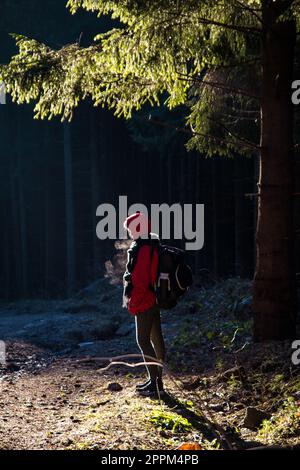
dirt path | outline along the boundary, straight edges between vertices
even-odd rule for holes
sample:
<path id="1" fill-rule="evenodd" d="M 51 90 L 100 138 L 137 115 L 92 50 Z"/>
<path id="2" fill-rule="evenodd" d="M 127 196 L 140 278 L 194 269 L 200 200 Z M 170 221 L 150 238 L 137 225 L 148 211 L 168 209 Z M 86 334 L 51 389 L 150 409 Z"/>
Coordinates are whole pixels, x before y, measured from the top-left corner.
<path id="1" fill-rule="evenodd" d="M 300 368 L 291 364 L 291 342 L 278 342 L 256 345 L 251 343 L 248 284 L 235 280 L 228 280 L 204 290 L 195 290 L 174 310 L 163 313 L 163 328 L 167 342 L 167 356 L 166 363 L 170 373 L 165 379 L 165 385 L 168 393 L 162 402 L 135 395 L 135 384 L 145 379 L 144 367 L 137 369 L 115 366 L 107 371 L 100 371 L 101 365 L 93 360 L 89 362 L 77 362 L 85 357 L 111 357 L 122 354 L 139 352 L 135 340 L 133 320 L 120 307 L 120 291 L 115 287 L 107 296 L 107 286 L 104 282 L 96 302 L 94 293 L 78 298 L 55 302 L 29 301 L 0 306 L 0 339 L 5 341 L 7 348 L 7 367 L 0 367 L 0 449 L 176 449 L 182 442 L 191 441 L 199 443 L 202 449 L 231 448 L 248 448 L 264 445 L 300 445 Z M 245 416 L 253 409 L 266 413 L 271 420 L 254 428 L 247 426 Z"/>
<path id="2" fill-rule="evenodd" d="M 149 422 L 151 413 L 167 408 L 164 404 L 160 405 L 159 401 L 140 397 L 135 394 L 134 386 L 139 377 L 127 375 L 120 371 L 101 373 L 94 369 L 89 369 L 65 359 L 56 361 L 41 372 L 32 374 L 25 373 L 21 376 L 7 375 L 1 382 L 0 419 L 0 440 L 2 449 L 171 449 L 176 448 L 180 441 L 178 434 L 160 432 Z M 183 435 L 185 439 L 199 439 L 198 433 L 194 430 Z M 119 383 L 119 391 L 109 391 L 110 383 Z M 168 379 L 166 384 L 169 391 L 176 391 Z"/>
<path id="3" fill-rule="evenodd" d="M 50 353 L 15 343 L 10 345 L 10 350 L 21 349 L 28 360 L 20 370 L 14 370 L 13 361 L 0 380 L 0 449 L 34 449 L 38 450 L 55 449 L 85 450 L 90 449 L 117 449 L 121 450 L 138 449 L 175 449 L 184 442 L 190 441 L 199 443 L 203 449 L 227 448 L 247 448 L 263 445 L 263 441 L 254 430 L 245 429 L 241 426 L 247 405 L 253 405 L 258 399 L 251 390 L 242 391 L 232 390 L 232 381 L 228 388 L 222 379 L 212 371 L 209 375 L 186 373 L 178 375 L 174 373 L 164 380 L 168 394 L 162 401 L 141 397 L 135 393 L 135 384 L 144 378 L 143 372 L 118 366 L 102 372 L 93 360 L 89 362 L 78 362 L 78 358 L 61 358 Z M 290 439 L 282 439 L 286 445 L 298 445 L 297 431 Z M 238 427 L 242 428 L 236 433 Z"/>

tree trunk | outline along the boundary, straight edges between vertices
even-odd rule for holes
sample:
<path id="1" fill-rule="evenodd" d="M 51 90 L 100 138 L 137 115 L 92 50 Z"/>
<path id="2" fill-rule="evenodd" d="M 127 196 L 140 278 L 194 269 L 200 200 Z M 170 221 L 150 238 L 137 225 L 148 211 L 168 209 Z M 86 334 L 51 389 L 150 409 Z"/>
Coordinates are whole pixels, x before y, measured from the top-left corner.
<path id="1" fill-rule="evenodd" d="M 44 135 L 43 150 L 45 162 L 43 167 L 44 175 L 43 179 L 44 183 L 45 198 L 44 207 L 44 233 L 45 231 L 44 242 L 44 295 L 48 298 L 50 297 L 52 284 L 55 277 L 55 259 L 57 255 L 56 253 L 55 234 L 55 208 L 52 189 L 51 166 L 51 156 L 49 150 L 51 147 L 51 139 L 53 136 L 53 132 L 51 132 L 51 127 L 47 125 L 44 129 Z"/>
<path id="2" fill-rule="evenodd" d="M 252 242 L 253 225 L 251 219 L 251 227 L 250 228 L 249 212 L 246 205 L 245 190 L 248 186 L 249 182 L 248 171 L 249 166 L 245 158 L 240 158 L 236 156 L 234 160 L 234 261 L 235 275 L 244 278 L 249 277 L 250 268 L 249 267 L 250 262 L 249 257 L 249 249 L 250 229 L 251 231 L 251 240 Z M 258 198 L 254 198 L 255 202 Z"/>
<path id="3" fill-rule="evenodd" d="M 195 189 L 196 197 L 196 204 L 200 204 L 201 202 L 200 191 L 200 187 L 203 185 L 200 185 L 200 179 L 201 175 L 200 168 L 200 155 L 196 154 L 195 156 L 196 160 L 196 164 L 195 171 L 196 181 L 195 185 L 196 185 Z M 195 254 L 195 274 L 197 275 L 199 271 L 202 257 L 202 250 L 197 250 Z"/>
<path id="4" fill-rule="evenodd" d="M 65 201 L 66 223 L 66 236 L 67 258 L 67 292 L 69 296 L 74 292 L 76 276 L 75 241 L 74 211 L 73 177 L 71 135 L 70 124 L 65 122 L 63 125 L 64 133 L 64 158 L 65 180 Z"/>
<path id="5" fill-rule="evenodd" d="M 217 176 L 218 175 L 217 168 L 217 163 L 216 157 L 212 157 L 211 168 L 211 186 L 212 208 L 212 259 L 213 257 L 212 264 L 212 268 L 214 279 L 218 278 L 219 272 L 219 264 L 218 241 L 218 211 Z"/>
<path id="6" fill-rule="evenodd" d="M 15 279 L 13 292 L 13 296 L 17 296 L 21 295 L 21 273 L 20 256 L 19 229 L 19 220 L 17 199 L 15 178 L 15 169 L 13 169 L 11 174 L 10 185 L 10 197 L 12 220 L 12 248 Z"/>
<path id="7" fill-rule="evenodd" d="M 172 151 L 169 151 L 167 157 L 167 178 L 168 192 L 167 196 L 169 205 L 170 204 L 172 204 L 173 192 L 173 184 L 172 170 L 174 162 L 173 156 L 171 152 Z"/>
<path id="8" fill-rule="evenodd" d="M 254 170 L 253 189 L 253 193 L 256 194 L 257 192 L 259 176 L 260 159 L 260 155 L 256 153 L 255 152 L 254 159 Z M 258 226 L 258 197 L 254 196 L 253 201 L 253 226 L 254 228 Z M 256 262 L 257 250 L 256 241 L 256 237 L 254 237 L 253 240 L 253 264 L 255 270 Z"/>
<path id="9" fill-rule="evenodd" d="M 3 251 L 4 277 L 5 284 L 4 285 L 4 292 L 3 290 L 5 300 L 8 300 L 11 294 L 11 236 L 11 218 L 8 207 L 8 201 L 5 200 L 3 206 L 3 213 L 5 214 L 6 228 L 3 233 L 4 237 Z"/>
<path id="10" fill-rule="evenodd" d="M 27 245 L 27 241 L 26 218 L 26 209 L 24 195 L 23 181 L 22 180 L 23 178 L 19 170 L 18 179 L 18 187 L 19 201 L 18 199 L 19 206 L 20 228 L 21 257 L 22 275 L 22 294 L 25 299 L 28 295 L 28 268 Z"/>
<path id="11" fill-rule="evenodd" d="M 268 5 L 268 11 L 264 11 L 265 33 L 263 39 L 263 68 L 261 113 L 262 119 L 260 173 L 258 186 L 259 190 L 258 221 L 256 237 L 257 254 L 254 281 L 254 299 L 253 303 L 254 321 L 254 337 L 255 341 L 270 340 L 282 340 L 295 337 L 296 309 L 296 292 L 295 273 L 293 259 L 294 250 L 293 235 L 293 205 L 292 201 L 294 160 L 293 155 L 293 114 L 290 95 L 293 66 L 295 38 L 295 24 L 290 21 L 276 23 L 272 17 L 272 9 Z"/>
<path id="12" fill-rule="evenodd" d="M 91 219 L 93 223 L 92 231 L 93 235 L 93 275 L 95 280 L 99 275 L 99 260 L 100 256 L 99 247 L 99 241 L 96 236 L 95 229 L 97 222 L 96 211 L 97 207 L 100 203 L 99 188 L 99 176 L 98 153 L 98 132 L 97 121 L 99 117 L 99 113 L 95 114 L 95 110 L 90 110 L 90 144 L 91 166 L 91 199 L 92 215 Z"/>
<path id="13" fill-rule="evenodd" d="M 243 239 L 244 241 L 243 233 L 244 228 L 245 230 L 244 217 L 245 212 L 243 205 L 243 184 L 244 182 L 242 176 L 240 159 L 236 157 L 234 161 L 234 236 L 234 263 L 235 275 L 243 277 L 243 270 L 244 266 L 243 257 Z"/>

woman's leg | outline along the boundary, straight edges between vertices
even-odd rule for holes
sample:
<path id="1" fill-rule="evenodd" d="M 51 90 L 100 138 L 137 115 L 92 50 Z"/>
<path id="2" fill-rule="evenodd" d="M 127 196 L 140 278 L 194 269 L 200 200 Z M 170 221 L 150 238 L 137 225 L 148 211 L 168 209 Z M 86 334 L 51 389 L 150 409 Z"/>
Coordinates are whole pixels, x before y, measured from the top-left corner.
<path id="1" fill-rule="evenodd" d="M 165 358 L 165 345 L 161 325 L 161 319 L 160 310 L 156 304 L 153 314 L 153 319 L 151 333 L 150 335 L 151 341 L 155 351 L 156 358 L 162 362 L 164 362 Z M 158 377 L 162 378 L 162 367 L 158 367 Z"/>
<path id="2" fill-rule="evenodd" d="M 143 355 L 145 363 L 151 361 L 147 356 L 153 357 L 155 360 L 156 356 L 155 351 L 151 342 L 151 334 L 154 318 L 155 311 L 152 306 L 151 308 L 144 312 L 139 313 L 135 316 L 136 328 L 136 337 L 137 343 Z M 157 366 L 152 365 L 146 366 L 149 376 L 150 380 L 155 380 L 158 374 L 157 370 Z"/>

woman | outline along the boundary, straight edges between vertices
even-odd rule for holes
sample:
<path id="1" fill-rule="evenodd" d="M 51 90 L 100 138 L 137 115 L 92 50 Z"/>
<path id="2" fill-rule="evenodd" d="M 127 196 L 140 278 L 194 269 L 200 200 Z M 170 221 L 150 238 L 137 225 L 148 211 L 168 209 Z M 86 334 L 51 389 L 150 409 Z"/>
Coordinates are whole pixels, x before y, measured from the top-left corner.
<path id="1" fill-rule="evenodd" d="M 154 291 L 154 285 L 156 281 L 158 265 L 158 254 L 159 240 L 156 234 L 151 233 L 151 224 L 147 217 L 142 213 L 138 211 L 126 219 L 124 223 L 124 227 L 128 232 L 130 237 L 133 241 L 127 253 L 127 261 L 126 270 L 123 277 L 124 283 L 124 287 L 123 306 L 126 306 L 131 314 L 135 315 L 136 333 L 137 343 L 142 353 L 145 362 L 153 362 L 156 360 L 163 363 L 165 356 L 165 348 L 161 325 L 160 311 L 156 303 L 156 297 Z M 145 383 L 136 386 L 136 388 L 139 394 L 146 396 L 151 396 L 163 393 L 162 367 L 153 365 L 145 365 L 148 372 L 148 378 Z"/>

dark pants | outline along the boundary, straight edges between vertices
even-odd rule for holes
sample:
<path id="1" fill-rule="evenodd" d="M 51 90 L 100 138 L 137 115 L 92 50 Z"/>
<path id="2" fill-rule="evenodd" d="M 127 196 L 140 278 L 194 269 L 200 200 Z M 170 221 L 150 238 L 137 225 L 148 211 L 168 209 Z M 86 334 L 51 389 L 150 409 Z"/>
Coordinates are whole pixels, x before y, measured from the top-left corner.
<path id="1" fill-rule="evenodd" d="M 144 357 L 144 362 L 151 362 L 150 358 L 144 356 L 150 356 L 163 362 L 165 358 L 165 346 L 161 326 L 160 310 L 156 304 L 154 306 L 144 312 L 139 313 L 135 316 L 136 328 L 136 337 L 137 343 Z M 153 380 L 162 376 L 162 368 L 154 365 L 146 366 L 150 379 Z"/>

